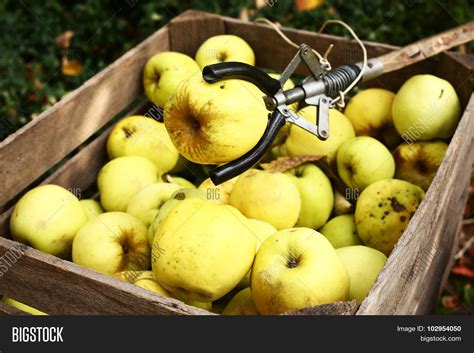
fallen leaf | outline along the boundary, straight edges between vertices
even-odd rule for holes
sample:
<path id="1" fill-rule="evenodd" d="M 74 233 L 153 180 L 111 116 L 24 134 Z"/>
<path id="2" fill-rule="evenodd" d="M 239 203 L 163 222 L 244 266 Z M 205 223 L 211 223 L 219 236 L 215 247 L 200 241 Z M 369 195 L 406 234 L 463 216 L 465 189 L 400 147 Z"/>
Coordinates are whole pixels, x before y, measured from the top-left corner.
<path id="1" fill-rule="evenodd" d="M 291 169 L 303 164 L 307 162 L 311 162 L 320 160 L 325 156 L 313 155 L 308 155 L 306 156 L 284 157 L 280 157 L 273 161 L 269 163 L 261 163 L 261 167 L 266 170 L 276 172 L 285 172 Z"/>
<path id="2" fill-rule="evenodd" d="M 319 7 L 323 5 L 324 4 L 324 0 L 295 0 L 296 7 L 301 11 L 310 11 Z"/>
<path id="3" fill-rule="evenodd" d="M 456 266 L 452 268 L 451 272 L 452 274 L 461 276 L 469 278 L 474 278 L 474 271 L 465 266 Z"/>
<path id="4" fill-rule="evenodd" d="M 55 40 L 56 44 L 59 48 L 66 49 L 70 48 L 72 37 L 73 39 L 74 33 L 73 31 L 67 31 L 61 34 L 62 35 L 57 36 Z"/>
<path id="5" fill-rule="evenodd" d="M 443 308 L 444 307 L 450 309 L 454 309 L 458 307 L 459 303 L 458 299 L 453 296 L 449 295 L 447 296 L 443 296 L 441 300 Z"/>
<path id="6" fill-rule="evenodd" d="M 66 56 L 63 56 L 62 60 L 61 69 L 62 74 L 66 76 L 77 76 L 81 74 L 83 70 L 83 66 L 76 60 L 68 60 Z"/>

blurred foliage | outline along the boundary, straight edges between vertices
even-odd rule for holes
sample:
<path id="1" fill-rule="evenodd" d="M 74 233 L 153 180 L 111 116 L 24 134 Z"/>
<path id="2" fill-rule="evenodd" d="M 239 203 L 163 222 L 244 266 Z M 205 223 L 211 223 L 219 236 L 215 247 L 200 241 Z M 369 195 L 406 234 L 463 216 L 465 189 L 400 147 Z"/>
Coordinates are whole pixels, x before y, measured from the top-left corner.
<path id="1" fill-rule="evenodd" d="M 426 1 L 416 0 L 394 1 L 389 0 L 353 1 L 331 0 L 314 2 L 319 5 L 310 11 L 300 11 L 293 0 L 176 0 L 78 1 L 26 1 L 0 0 L 0 102 L 0 140 L 36 116 L 128 50 L 133 47 L 178 14 L 191 8 L 218 13 L 233 17 L 252 18 L 262 16 L 286 26 L 304 29 L 317 30 L 325 20 L 331 18 L 342 19 L 351 25 L 362 39 L 402 45 L 466 22 L 473 18 L 473 8 L 469 6 L 469 0 L 448 0 Z M 339 35 L 347 34 L 341 27 L 331 26 L 329 32 Z M 69 31 L 73 32 L 72 38 L 64 44 L 64 34 Z"/>

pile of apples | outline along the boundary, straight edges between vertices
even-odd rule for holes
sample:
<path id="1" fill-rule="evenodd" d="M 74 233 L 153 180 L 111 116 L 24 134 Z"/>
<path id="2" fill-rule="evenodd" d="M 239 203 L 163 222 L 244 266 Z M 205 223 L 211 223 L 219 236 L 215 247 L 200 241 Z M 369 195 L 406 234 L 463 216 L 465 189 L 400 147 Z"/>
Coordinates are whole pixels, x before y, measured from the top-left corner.
<path id="1" fill-rule="evenodd" d="M 144 66 L 143 79 L 145 92 L 150 101 L 164 109 L 164 122 L 144 116 L 127 116 L 116 125 L 108 138 L 107 149 L 110 160 L 101 170 L 97 179 L 100 200 L 80 200 L 71 192 L 57 185 L 45 185 L 32 189 L 19 200 L 11 217 L 11 236 L 16 240 L 48 253 L 185 303 L 218 313 L 243 315 L 276 314 L 301 308 L 347 300 L 363 301 L 423 198 L 446 152 L 448 139 L 453 135 L 460 116 L 460 103 L 455 91 L 447 81 L 431 75 L 417 75 L 406 81 L 397 93 L 377 88 L 362 90 L 352 97 L 343 112 L 333 108 L 329 114 L 330 137 L 324 142 L 296 126 L 285 126 L 262 164 L 216 187 L 209 179 L 197 180 L 189 171 L 230 162 L 253 148 L 266 128 L 268 116 L 260 91 L 250 83 L 238 79 L 209 84 L 202 79 L 201 69 L 206 65 L 226 61 L 238 61 L 255 65 L 254 50 L 242 39 L 231 34 L 209 38 L 199 47 L 194 60 L 182 53 L 166 52 L 153 56 Z M 291 106 L 303 118 L 315 123 L 317 108 Z M 284 89 L 294 86 L 290 80 Z"/>

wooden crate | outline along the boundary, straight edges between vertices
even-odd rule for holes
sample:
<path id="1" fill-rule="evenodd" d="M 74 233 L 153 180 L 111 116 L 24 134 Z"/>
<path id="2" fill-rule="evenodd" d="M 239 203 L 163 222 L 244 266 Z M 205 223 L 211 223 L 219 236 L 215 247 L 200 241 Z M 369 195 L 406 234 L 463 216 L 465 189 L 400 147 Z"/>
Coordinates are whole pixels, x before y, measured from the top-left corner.
<path id="1" fill-rule="evenodd" d="M 251 23 L 195 11 L 188 11 L 179 16 L 60 101 L 0 144 L 0 235 L 0 264 L 8 263 L 8 271 L 0 272 L 0 293 L 28 304 L 51 314 L 167 314 L 200 315 L 209 313 L 173 299 L 166 298 L 22 245 L 9 239 L 9 218 L 15 201 L 35 184 L 53 183 L 68 188 L 86 190 L 93 186 L 99 170 L 107 160 L 105 145 L 108 132 L 107 124 L 120 112 L 125 111 L 129 114 L 147 112 L 147 105 L 144 99 L 131 110 L 130 105 L 142 97 L 141 71 L 147 59 L 158 52 L 170 50 L 182 52 L 192 56 L 200 44 L 210 36 L 226 33 L 241 36 L 251 45 L 256 54 L 258 66 L 282 71 L 296 51 L 280 39 L 272 29 L 265 25 Z M 357 310 L 357 314 L 420 314 L 429 312 L 439 290 L 451 258 L 460 221 L 473 159 L 474 120 L 471 115 L 474 108 L 472 68 L 474 64 L 473 57 L 454 53 L 444 53 L 437 57 L 380 77 L 365 84 L 364 87 L 382 87 L 396 92 L 403 82 L 416 73 L 431 73 L 449 80 L 458 92 L 464 113 L 441 166 L 425 198 L 391 255 L 368 296 L 359 308 L 347 303 L 303 309 L 299 314 L 337 313 L 352 314 Z M 297 43 L 306 43 L 323 53 L 330 44 L 336 44 L 329 58 L 333 67 L 360 60 L 358 45 L 350 40 L 329 35 L 284 28 L 285 34 Z M 394 46 L 366 42 L 369 57 L 378 56 L 393 50 Z M 0 313 L 18 314 L 20 312 L 0 304 Z M 48 169 L 61 165 L 52 175 L 44 176 Z M 301 67 L 296 74 L 308 74 Z"/>

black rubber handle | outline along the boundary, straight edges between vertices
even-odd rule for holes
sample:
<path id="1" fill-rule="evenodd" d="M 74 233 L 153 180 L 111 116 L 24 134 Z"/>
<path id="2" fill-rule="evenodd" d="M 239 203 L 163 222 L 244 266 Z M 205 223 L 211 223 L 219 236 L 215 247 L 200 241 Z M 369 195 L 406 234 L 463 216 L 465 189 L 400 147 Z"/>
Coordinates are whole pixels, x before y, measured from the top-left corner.
<path id="1" fill-rule="evenodd" d="M 259 162 L 266 152 L 271 146 L 279 131 L 285 124 L 285 118 L 279 111 L 275 111 L 270 117 L 264 134 L 254 148 L 239 158 L 226 164 L 213 169 L 209 171 L 209 176 L 214 185 L 218 185 L 239 175 L 245 171 L 251 168 Z"/>
<path id="2" fill-rule="evenodd" d="M 281 86 L 280 82 L 273 78 L 263 71 L 253 66 L 244 63 L 236 62 L 226 62 L 222 63 L 214 64 L 204 67 L 202 74 L 205 81 L 209 83 L 214 83 L 226 79 L 239 79 L 248 81 L 254 84 L 263 92 L 268 96 L 272 96 L 280 90 Z"/>

